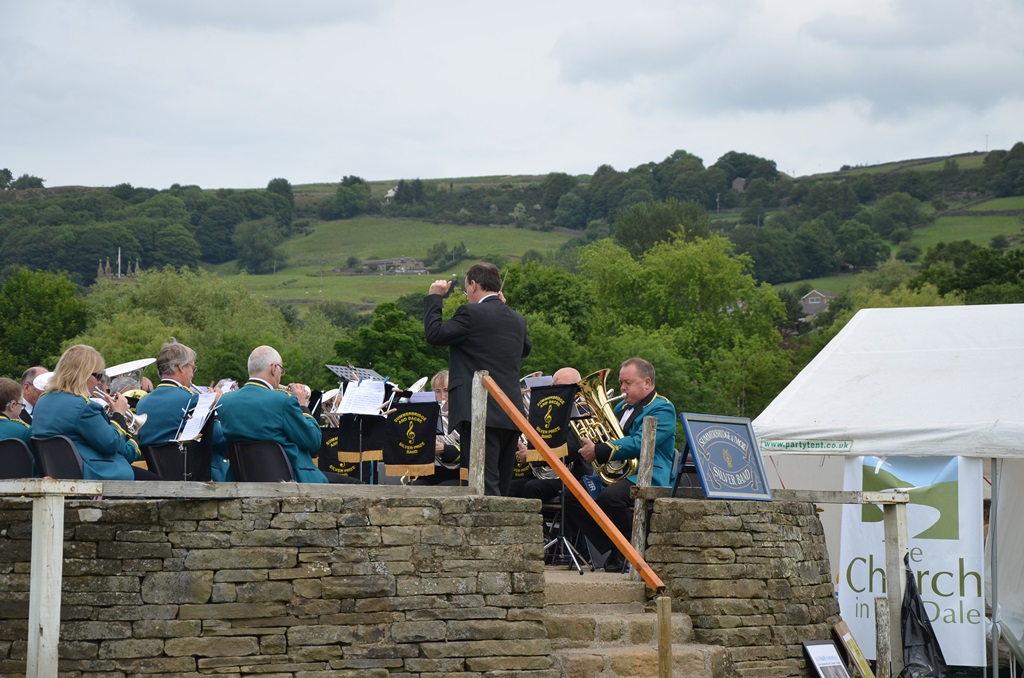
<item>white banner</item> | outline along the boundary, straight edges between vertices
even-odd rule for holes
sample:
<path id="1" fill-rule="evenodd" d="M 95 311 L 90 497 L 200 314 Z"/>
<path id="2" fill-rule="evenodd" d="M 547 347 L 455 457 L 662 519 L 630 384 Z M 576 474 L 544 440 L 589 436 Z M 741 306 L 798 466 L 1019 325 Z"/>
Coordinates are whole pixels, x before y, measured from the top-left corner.
<path id="1" fill-rule="evenodd" d="M 982 469 L 980 459 L 959 457 L 925 457 L 852 457 L 845 460 L 844 489 L 864 492 L 909 487 L 910 500 L 907 511 L 910 565 L 947 664 L 962 666 L 984 666 L 986 658 L 983 571 Z M 886 595 L 884 533 L 881 507 L 874 505 L 846 505 L 843 510 L 838 591 L 841 613 L 867 658 L 876 659 L 874 598 Z"/>

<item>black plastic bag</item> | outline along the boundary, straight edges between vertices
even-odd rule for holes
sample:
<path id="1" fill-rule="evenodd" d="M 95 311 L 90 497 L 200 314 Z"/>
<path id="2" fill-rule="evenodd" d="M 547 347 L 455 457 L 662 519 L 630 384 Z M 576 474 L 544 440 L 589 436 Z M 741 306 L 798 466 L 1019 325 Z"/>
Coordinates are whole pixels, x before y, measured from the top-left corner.
<path id="1" fill-rule="evenodd" d="M 909 563 L 909 553 L 905 559 L 907 585 L 902 605 L 902 631 L 904 667 L 898 678 L 949 678 L 950 673 L 935 635 L 922 600 L 918 592 L 915 577 Z"/>

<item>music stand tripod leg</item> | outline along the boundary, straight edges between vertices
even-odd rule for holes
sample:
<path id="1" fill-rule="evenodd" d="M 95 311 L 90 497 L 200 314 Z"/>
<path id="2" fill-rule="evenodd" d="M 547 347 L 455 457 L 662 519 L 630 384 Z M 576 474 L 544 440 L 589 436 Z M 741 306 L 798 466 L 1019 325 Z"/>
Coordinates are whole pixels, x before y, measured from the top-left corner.
<path id="1" fill-rule="evenodd" d="M 580 561 L 584 560 L 582 556 L 565 535 L 565 490 L 563 485 L 560 498 L 560 519 L 557 535 L 552 538 L 544 547 L 545 553 L 550 546 L 557 543 L 559 547 L 557 555 L 564 557 L 568 555 L 579 574 L 583 576 L 583 568 Z"/>

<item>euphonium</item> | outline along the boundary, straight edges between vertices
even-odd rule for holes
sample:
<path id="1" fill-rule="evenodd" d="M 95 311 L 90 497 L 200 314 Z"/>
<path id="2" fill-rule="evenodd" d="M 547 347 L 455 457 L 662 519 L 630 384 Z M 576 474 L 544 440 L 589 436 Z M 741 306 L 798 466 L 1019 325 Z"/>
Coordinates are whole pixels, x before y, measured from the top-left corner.
<path id="1" fill-rule="evenodd" d="M 625 437 L 606 390 L 605 383 L 609 370 L 605 368 L 589 375 L 580 380 L 577 394 L 578 404 L 582 409 L 590 411 L 592 417 L 570 420 L 573 430 L 579 438 L 587 438 L 595 442 L 607 442 Z M 613 460 L 604 464 L 594 463 L 594 467 L 603 482 L 608 485 L 637 472 L 638 460 L 634 458 L 626 460 Z"/>

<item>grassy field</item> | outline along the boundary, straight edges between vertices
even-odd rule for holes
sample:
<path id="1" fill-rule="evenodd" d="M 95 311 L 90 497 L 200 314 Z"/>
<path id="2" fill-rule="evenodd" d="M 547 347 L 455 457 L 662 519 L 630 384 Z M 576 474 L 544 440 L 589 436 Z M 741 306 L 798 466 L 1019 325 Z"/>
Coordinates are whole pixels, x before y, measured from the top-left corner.
<path id="1" fill-rule="evenodd" d="M 912 241 L 921 246 L 923 252 L 938 243 L 966 240 L 985 247 L 989 246 L 993 237 L 998 235 L 1011 236 L 1020 235 L 1023 226 L 1019 216 L 991 216 L 981 217 L 959 216 L 942 217 L 925 227 L 914 230 Z"/>
<path id="2" fill-rule="evenodd" d="M 861 167 L 855 167 L 851 169 L 813 175 L 819 178 L 829 176 L 853 176 L 863 174 L 880 174 L 907 170 L 928 171 L 939 171 L 943 169 L 947 159 L 956 160 L 959 168 L 963 170 L 974 169 L 980 169 L 983 165 L 986 153 L 975 152 L 948 156 L 929 161 L 925 159 L 912 159 Z"/>
<path id="3" fill-rule="evenodd" d="M 331 300 L 370 305 L 395 299 L 405 293 L 427 289 L 432 276 L 400 275 L 338 275 L 333 269 L 346 268 L 346 261 L 351 255 L 363 260 L 405 257 L 423 258 L 434 244 L 443 241 L 450 247 L 464 242 L 471 259 L 476 260 L 489 255 L 502 255 L 514 261 L 528 250 L 533 249 L 545 254 L 556 250 L 572 236 L 566 234 L 519 229 L 445 225 L 414 221 L 360 218 L 316 224 L 311 234 L 290 239 L 283 246 L 289 258 L 286 266 L 273 274 L 246 276 L 245 281 L 252 292 L 268 299 L 287 300 L 298 303 Z M 219 274 L 232 276 L 236 271 L 233 261 L 209 269 Z M 469 261 L 440 277 L 458 273 L 473 262 Z"/>
<path id="4" fill-rule="evenodd" d="M 987 153 L 975 153 L 951 156 L 913 167 L 914 170 L 929 171 L 939 171 L 943 169 L 947 159 L 951 159 L 956 161 L 959 169 L 964 170 L 982 169 Z"/>
<path id="5" fill-rule="evenodd" d="M 1011 197 L 999 198 L 987 201 L 970 207 L 969 210 L 974 211 L 986 211 L 991 210 L 995 211 L 1016 210 L 1024 210 L 1024 196 L 1013 196 Z"/>
<path id="6" fill-rule="evenodd" d="M 798 281 L 783 283 L 773 286 L 782 289 L 787 289 L 791 290 L 797 287 L 808 283 L 812 288 L 822 292 L 836 294 L 845 291 L 855 284 L 861 274 L 859 273 L 844 273 L 829 276 Z"/>

